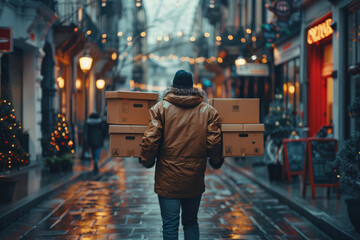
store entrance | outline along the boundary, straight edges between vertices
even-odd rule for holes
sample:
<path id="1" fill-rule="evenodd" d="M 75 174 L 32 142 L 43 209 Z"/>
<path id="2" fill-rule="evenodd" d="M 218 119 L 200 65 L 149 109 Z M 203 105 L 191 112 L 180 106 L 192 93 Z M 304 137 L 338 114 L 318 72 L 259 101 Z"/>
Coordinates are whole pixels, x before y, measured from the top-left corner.
<path id="1" fill-rule="evenodd" d="M 322 44 L 309 47 L 309 85 L 308 118 L 309 136 L 313 136 L 324 126 L 333 126 L 333 80 L 332 76 L 333 66 L 332 42 Z"/>

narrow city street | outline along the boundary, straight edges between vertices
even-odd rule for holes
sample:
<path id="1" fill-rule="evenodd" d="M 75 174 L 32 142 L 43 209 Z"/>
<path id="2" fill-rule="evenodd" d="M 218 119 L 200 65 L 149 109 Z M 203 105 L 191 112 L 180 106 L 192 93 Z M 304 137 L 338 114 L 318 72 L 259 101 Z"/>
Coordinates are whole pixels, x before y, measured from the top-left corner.
<path id="1" fill-rule="evenodd" d="M 142 168 L 135 158 L 115 158 L 103 167 L 98 179 L 94 181 L 80 181 L 46 200 L 33 209 L 26 215 L 0 232 L 0 239 L 143 239 L 162 239 L 160 212 L 156 195 L 153 191 L 154 175 L 154 168 L 148 169 Z M 215 239 L 329 239 L 326 235 L 301 216 L 274 198 L 258 185 L 239 173 L 236 164 L 232 158 L 227 158 L 223 168 L 215 171 L 208 167 L 206 178 L 206 191 L 203 197 L 199 212 L 200 238 L 208 240 Z M 181 226 L 179 232 L 179 239 L 184 239 Z"/>
<path id="2" fill-rule="evenodd" d="M 198 216 L 201 240 L 232 239 L 311 239 L 360 240 L 360 0 L 0 0 L 0 239 L 142 239 L 163 240 L 162 228 L 172 224 L 173 199 L 161 198 L 161 216 L 158 196 L 154 193 L 155 169 L 142 167 L 153 165 L 155 157 L 163 161 L 157 166 L 156 189 L 160 196 L 186 198 L 200 195 L 204 188 L 204 158 L 210 159 L 205 178 L 206 190 L 202 197 Z M 184 208 L 186 235 L 198 236 L 193 214 L 197 212 L 199 198 L 193 198 Z M 180 220 L 179 239 L 185 239 Z M 227 159 L 222 167 L 214 171 L 222 163 L 221 158 Z M 176 236 L 176 229 L 168 232 Z"/>

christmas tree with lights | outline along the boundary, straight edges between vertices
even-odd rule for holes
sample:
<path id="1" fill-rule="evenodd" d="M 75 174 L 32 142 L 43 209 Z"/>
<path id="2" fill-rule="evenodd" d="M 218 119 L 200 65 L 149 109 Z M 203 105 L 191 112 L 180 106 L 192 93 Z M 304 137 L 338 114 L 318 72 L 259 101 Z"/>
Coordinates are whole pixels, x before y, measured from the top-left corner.
<path id="1" fill-rule="evenodd" d="M 69 133 L 69 129 L 67 123 L 66 123 L 64 115 L 60 114 L 58 114 L 58 120 L 57 124 L 53 133 L 51 133 L 51 140 L 50 144 L 51 150 L 57 156 L 63 156 L 67 154 L 72 154 L 75 152 L 73 142 L 70 137 Z"/>
<path id="2" fill-rule="evenodd" d="M 21 124 L 16 121 L 15 110 L 9 100 L 3 99 L 0 102 L 0 165 L 0 171 L 10 171 L 18 169 L 29 164 L 29 154 L 23 150 L 18 137 L 22 130 Z"/>
<path id="3" fill-rule="evenodd" d="M 338 169 L 339 169 L 339 173 L 341 190 L 343 193 L 348 194 L 354 198 L 360 201 L 360 138 L 360 131 L 355 131 L 349 139 L 342 145 L 337 154 L 333 166 Z M 350 117 L 355 119 L 360 116 L 360 97 L 357 97 L 348 107 L 348 112 Z"/>

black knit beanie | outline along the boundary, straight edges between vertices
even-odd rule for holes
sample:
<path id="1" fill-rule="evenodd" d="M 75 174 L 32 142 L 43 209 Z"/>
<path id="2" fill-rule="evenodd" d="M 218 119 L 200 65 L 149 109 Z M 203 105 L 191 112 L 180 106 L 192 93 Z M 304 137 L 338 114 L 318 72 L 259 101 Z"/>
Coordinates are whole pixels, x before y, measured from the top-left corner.
<path id="1" fill-rule="evenodd" d="M 193 83 L 192 74 L 183 70 L 178 70 L 175 74 L 174 79 L 173 77 L 173 82 L 172 87 L 177 88 L 193 88 Z"/>

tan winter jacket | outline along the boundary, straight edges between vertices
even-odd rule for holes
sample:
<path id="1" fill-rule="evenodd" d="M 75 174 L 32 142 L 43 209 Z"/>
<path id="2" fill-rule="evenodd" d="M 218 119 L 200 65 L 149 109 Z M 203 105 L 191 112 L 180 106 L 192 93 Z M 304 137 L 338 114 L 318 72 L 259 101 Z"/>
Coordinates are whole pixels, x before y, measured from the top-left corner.
<path id="1" fill-rule="evenodd" d="M 205 191 L 204 179 L 207 160 L 208 156 L 210 165 L 214 168 L 220 168 L 223 162 L 221 158 L 221 132 L 219 126 L 219 115 L 213 107 L 204 102 L 199 90 L 195 89 L 187 90 L 171 88 L 173 90 L 166 94 L 162 101 L 160 101 L 150 109 L 150 113 L 151 119 L 142 139 L 142 147 L 140 163 L 148 168 L 152 167 L 155 163 L 156 158 L 155 187 L 155 192 L 161 196 L 175 198 L 189 198 L 198 196 Z"/>

